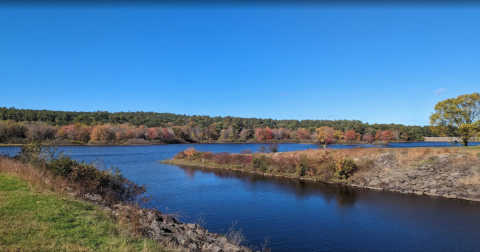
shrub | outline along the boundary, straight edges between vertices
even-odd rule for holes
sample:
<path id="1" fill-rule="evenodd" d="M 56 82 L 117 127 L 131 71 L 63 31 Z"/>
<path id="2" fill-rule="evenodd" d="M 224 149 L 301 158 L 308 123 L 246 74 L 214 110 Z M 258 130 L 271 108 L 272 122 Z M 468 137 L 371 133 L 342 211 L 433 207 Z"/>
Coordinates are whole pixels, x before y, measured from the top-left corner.
<path id="1" fill-rule="evenodd" d="M 203 159 L 207 160 L 211 160 L 213 158 L 214 154 L 211 152 L 202 152 L 201 157 Z"/>
<path id="2" fill-rule="evenodd" d="M 183 152 L 185 151 L 182 151 L 178 153 L 172 158 L 177 159 L 184 159 L 188 156 Z"/>
<path id="3" fill-rule="evenodd" d="M 242 149 L 241 154 L 252 154 L 252 151 L 249 149 L 245 149 L 247 150 L 243 150 Z"/>
<path id="4" fill-rule="evenodd" d="M 268 159 L 267 157 L 262 155 L 262 156 L 258 157 L 260 158 L 254 157 L 252 160 L 253 165 L 254 169 L 261 172 L 266 172 L 268 167 L 270 163 L 269 157 Z"/>
<path id="5" fill-rule="evenodd" d="M 264 145 L 262 145 L 258 148 L 257 152 L 262 153 L 266 153 L 267 149 Z"/>
<path id="6" fill-rule="evenodd" d="M 279 145 L 275 143 L 274 144 L 270 144 L 268 147 L 268 148 L 271 153 L 275 153 L 278 152 L 279 148 Z"/>
<path id="7" fill-rule="evenodd" d="M 213 159 L 214 162 L 218 164 L 229 164 L 230 162 L 231 155 L 227 152 L 222 152 L 214 154 Z"/>
<path id="8" fill-rule="evenodd" d="M 350 158 L 339 158 L 335 163 L 335 173 L 334 173 L 337 178 L 344 179 L 348 179 L 353 173 L 356 169 L 356 166 L 354 161 Z"/>
<path id="9" fill-rule="evenodd" d="M 13 158 L 32 165 L 37 169 L 46 170 L 56 177 L 61 177 L 67 179 L 71 186 L 75 187 L 79 190 L 81 194 L 88 193 L 101 194 L 107 204 L 114 204 L 118 202 L 127 202 L 132 203 L 138 199 L 138 196 L 146 192 L 146 186 L 140 186 L 124 177 L 118 168 L 100 169 L 96 167 L 92 164 L 80 163 L 61 152 L 55 157 L 56 148 L 50 147 L 43 147 L 39 142 L 23 145 L 20 153 Z"/>
<path id="10" fill-rule="evenodd" d="M 297 160 L 296 173 L 299 176 L 303 176 L 305 175 L 308 168 L 308 162 L 307 158 L 305 154 L 302 154 L 299 160 Z"/>

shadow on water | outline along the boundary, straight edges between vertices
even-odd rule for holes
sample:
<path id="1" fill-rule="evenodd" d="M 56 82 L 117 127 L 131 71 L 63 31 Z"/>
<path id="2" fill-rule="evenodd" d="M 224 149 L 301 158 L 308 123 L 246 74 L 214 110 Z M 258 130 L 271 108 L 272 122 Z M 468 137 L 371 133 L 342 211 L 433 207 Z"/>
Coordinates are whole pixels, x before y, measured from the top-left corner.
<path id="1" fill-rule="evenodd" d="M 258 184 L 268 183 L 275 188 L 276 192 L 295 195 L 296 199 L 299 200 L 314 196 L 323 198 L 327 202 L 335 201 L 339 206 L 346 207 L 355 204 L 358 189 L 350 187 L 305 181 L 297 179 L 268 176 L 239 171 L 225 170 L 205 167 L 205 168 L 186 166 L 177 166 L 183 169 L 185 174 L 188 178 L 193 180 L 196 172 L 200 172 L 214 175 L 218 178 L 225 179 L 233 179 L 241 181 L 246 185 L 251 187 Z"/>

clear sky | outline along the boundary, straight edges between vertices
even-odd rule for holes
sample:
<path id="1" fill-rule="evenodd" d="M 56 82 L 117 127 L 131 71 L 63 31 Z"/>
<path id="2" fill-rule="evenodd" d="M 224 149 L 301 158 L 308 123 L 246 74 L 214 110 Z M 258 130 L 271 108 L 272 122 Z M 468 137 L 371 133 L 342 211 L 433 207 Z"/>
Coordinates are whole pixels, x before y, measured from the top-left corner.
<path id="1" fill-rule="evenodd" d="M 436 103 L 447 98 L 480 91 L 480 8 L 454 7 L 438 7 L 434 8 L 399 6 L 381 7 L 315 6 L 268 6 L 264 7 L 244 6 L 187 6 L 177 7 L 159 6 L 113 7 L 85 7 L 20 8 L 8 7 L 0 9 L 0 107 L 78 111 L 152 111 L 193 115 L 228 116 L 285 119 L 354 119 L 372 123 L 399 123 L 409 125 L 426 125 Z"/>

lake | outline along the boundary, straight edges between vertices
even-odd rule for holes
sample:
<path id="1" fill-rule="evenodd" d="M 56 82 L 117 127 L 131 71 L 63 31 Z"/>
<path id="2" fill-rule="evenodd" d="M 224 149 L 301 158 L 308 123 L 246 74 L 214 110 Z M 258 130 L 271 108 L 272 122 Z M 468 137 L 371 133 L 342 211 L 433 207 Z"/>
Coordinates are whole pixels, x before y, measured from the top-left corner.
<path id="1" fill-rule="evenodd" d="M 246 235 L 250 244 L 258 247 L 265 237 L 269 237 L 272 251 L 478 251 L 480 246 L 480 203 L 467 201 L 387 192 L 320 184 L 289 179 L 268 177 L 244 173 L 204 168 L 181 167 L 158 163 L 159 160 L 171 158 L 180 151 L 192 146 L 199 150 L 217 152 L 227 151 L 237 153 L 245 149 L 257 150 L 260 144 L 184 144 L 179 145 L 125 146 L 64 146 L 58 147 L 76 159 L 90 161 L 101 158 L 106 166 L 118 166 L 128 178 L 142 184 L 149 186 L 148 191 L 153 197 L 150 205 L 164 212 L 178 214 L 181 221 L 195 223 L 201 214 L 205 221 L 204 227 L 212 232 L 225 233 L 236 222 L 235 228 L 241 228 Z M 451 146 L 447 143 L 420 143 L 392 143 L 388 147 L 434 147 Z M 280 144 L 280 151 L 304 150 L 318 146 L 308 144 Z M 20 147 L 0 147 L 0 152 L 15 154 Z M 333 145 L 329 148 L 352 148 L 357 146 Z"/>

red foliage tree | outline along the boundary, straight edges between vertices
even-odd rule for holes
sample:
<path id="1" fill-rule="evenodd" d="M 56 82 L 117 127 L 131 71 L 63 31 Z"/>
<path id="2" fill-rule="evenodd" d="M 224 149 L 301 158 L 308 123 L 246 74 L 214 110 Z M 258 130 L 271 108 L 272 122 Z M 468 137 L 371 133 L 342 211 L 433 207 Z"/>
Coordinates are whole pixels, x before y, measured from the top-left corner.
<path id="1" fill-rule="evenodd" d="M 377 140 L 381 140 L 382 138 L 382 131 L 380 130 L 378 130 L 375 135 L 375 139 Z"/>
<path id="2" fill-rule="evenodd" d="M 163 128 L 162 131 L 162 138 L 165 140 L 170 140 L 170 134 L 167 128 Z"/>
<path id="3" fill-rule="evenodd" d="M 357 134 L 354 132 L 356 131 L 350 130 L 346 132 L 345 135 L 345 139 L 348 141 L 352 141 L 356 139 L 357 138 Z"/>
<path id="4" fill-rule="evenodd" d="M 271 129 L 267 126 L 267 127 L 263 129 L 261 128 L 257 128 L 256 130 L 256 134 L 257 138 L 259 141 L 266 140 L 271 140 L 273 138 L 273 134 Z"/>
<path id="5" fill-rule="evenodd" d="M 159 138 L 159 134 L 156 128 L 152 127 L 148 129 L 148 138 L 152 140 L 154 139 L 158 139 Z"/>

